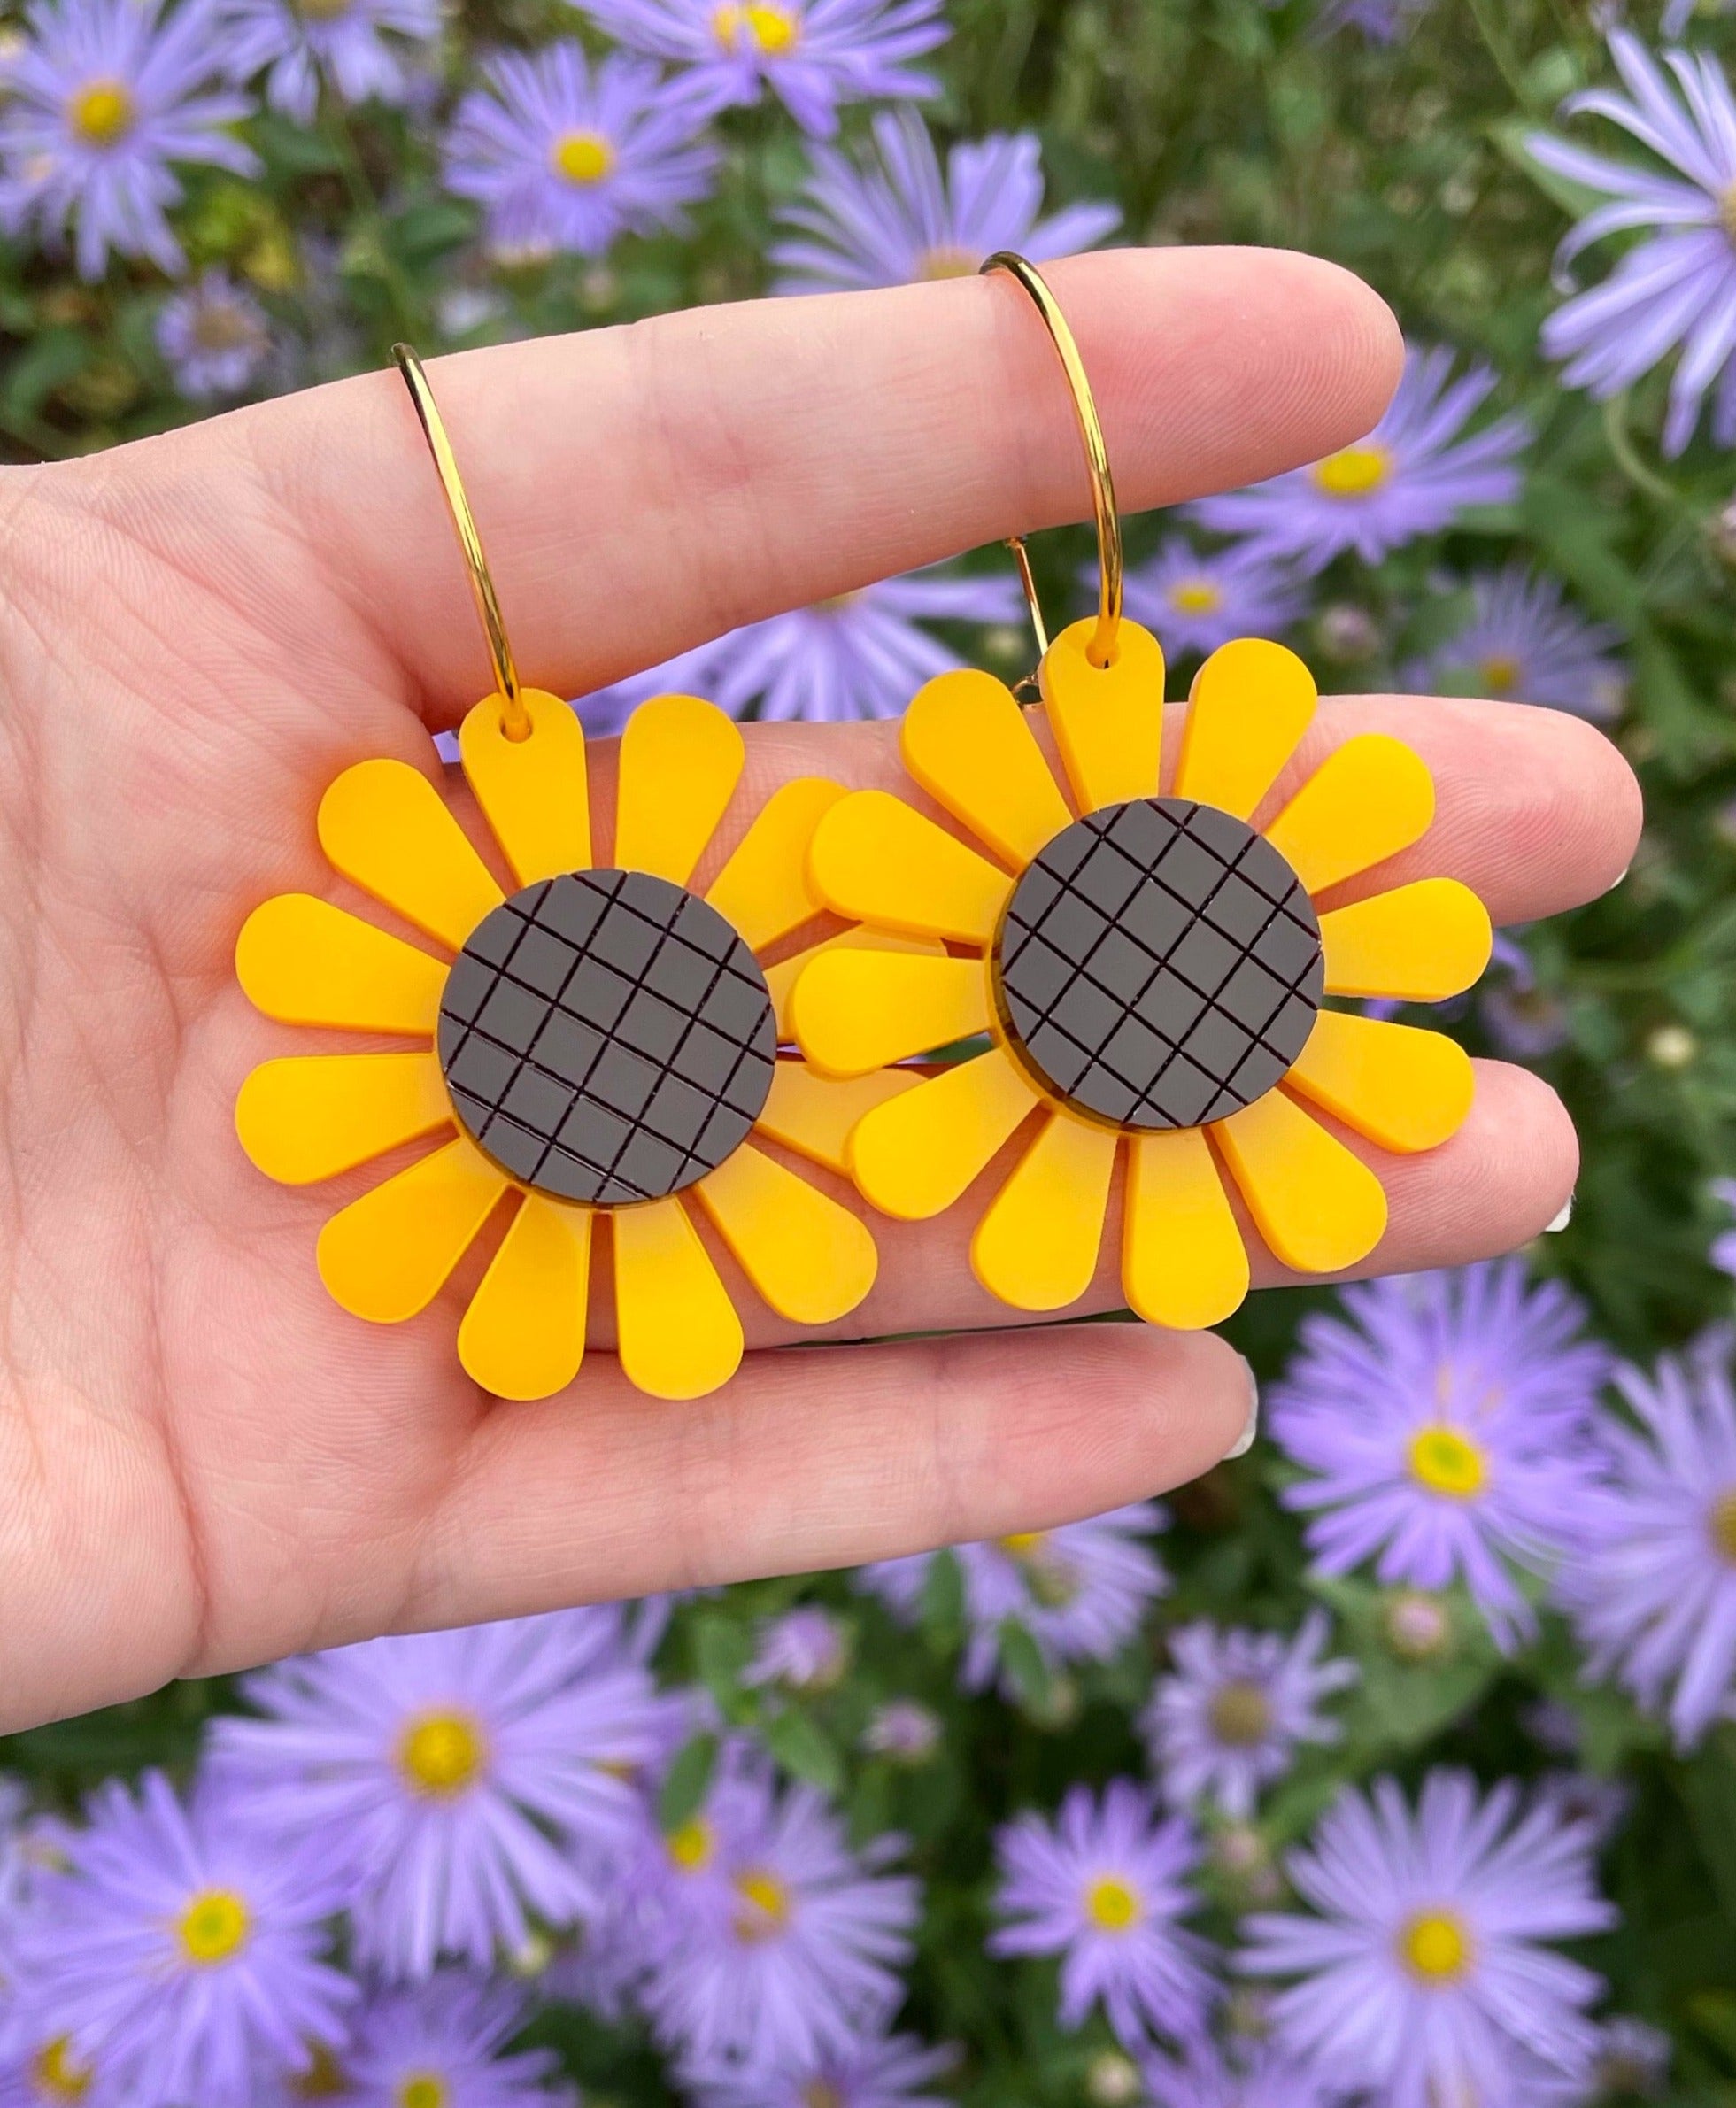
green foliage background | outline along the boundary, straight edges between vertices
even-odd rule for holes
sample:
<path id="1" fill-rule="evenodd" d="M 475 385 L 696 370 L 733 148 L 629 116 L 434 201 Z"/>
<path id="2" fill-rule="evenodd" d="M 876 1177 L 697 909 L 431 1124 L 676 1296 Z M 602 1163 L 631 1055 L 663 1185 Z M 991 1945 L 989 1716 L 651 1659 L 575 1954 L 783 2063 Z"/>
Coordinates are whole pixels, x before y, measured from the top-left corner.
<path id="1" fill-rule="evenodd" d="M 1632 874 L 1610 897 L 1528 938 L 1541 985 L 1568 1006 L 1571 1042 L 1542 1066 L 1566 1095 L 1583 1136 L 1586 1165 L 1571 1226 L 1533 1255 L 1583 1291 L 1610 1341 L 1642 1359 L 1731 1313 L 1731 1283 L 1704 1256 L 1726 1216 L 1707 1183 L 1736 1167 L 1736 651 L 1732 458 L 1700 442 L 1682 464 L 1659 462 L 1660 381 L 1605 408 L 1560 390 L 1536 351 L 1555 247 L 1579 200 L 1527 162 L 1524 135 L 1608 66 L 1589 9 L 1565 0 L 1441 0 L 1395 50 L 1308 35 L 1309 0 L 956 0 L 934 127 L 945 137 L 1036 128 L 1056 200 L 1113 195 L 1137 241 L 1277 243 L 1337 259 L 1379 289 L 1413 336 L 1483 353 L 1501 369 L 1500 406 L 1524 406 L 1539 431 L 1521 503 L 1371 571 L 1347 562 L 1321 582 L 1321 606 L 1339 610 L 1306 644 L 1326 687 L 1369 688 L 1447 630 L 1463 607 L 1429 580 L 1517 554 L 1562 577 L 1585 611 L 1623 625 L 1633 682 L 1617 738 L 1645 779 L 1649 821 Z M 1179 1580 L 1141 1656 L 1058 1684 L 1027 1647 L 1022 1707 L 955 1694 L 960 1601 L 943 1568 L 914 1647 L 838 1582 L 765 1582 L 683 1611 L 666 1665 L 711 1685 L 727 1718 L 760 1728 L 785 1765 L 840 1794 L 860 1831 L 907 1829 L 930 1899 L 909 2019 L 927 2034 L 967 2046 L 962 2096 L 986 2108 L 1104 2099 L 1106 2033 L 1059 2034 L 1050 1974 L 984 1959 L 990 1830 L 1012 1810 L 1138 1762 L 1130 1725 L 1173 1621 L 1200 1613 L 1292 1626 L 1309 1596 L 1325 1595 L 1365 1672 L 1342 1747 L 1313 1756 L 1275 1800 L 1262 1834 L 1270 1854 L 1303 1832 L 1338 1779 L 1463 1760 L 1488 1779 L 1543 1767 L 1521 1716 L 1544 1693 L 1577 1710 L 1593 1768 L 1629 1778 L 1636 1803 L 1606 1866 L 1624 1927 L 1587 1953 L 1613 1982 L 1612 2003 L 1673 2031 L 1679 2103 L 1736 2104 L 1736 1729 L 1684 1762 L 1616 1695 L 1583 1689 L 1561 1627 L 1518 1661 L 1501 1661 L 1463 1603 L 1447 1659 L 1407 1666 L 1385 1642 L 1382 1597 L 1366 1583 L 1312 1587 L 1273 1491 L 1279 1466 L 1259 1453 L 1180 1494 L 1165 1553 Z M 291 344 L 296 384 L 381 364 L 396 336 L 435 351 L 515 333 L 588 328 L 764 290 L 771 209 L 802 181 L 803 143 L 774 106 L 726 119 L 727 170 L 690 238 L 624 241 L 607 263 L 498 269 L 478 249 L 472 212 L 439 190 L 434 121 L 371 109 L 303 131 L 267 116 L 249 127 L 268 171 L 258 184 L 195 170 L 178 223 L 195 264 L 226 261 L 263 293 Z M 155 431 L 197 413 L 175 396 L 151 330 L 166 287 L 145 267 L 88 288 L 35 254 L 0 255 L 0 440 L 15 459 L 58 458 Z M 202 1721 L 229 1695 L 215 1683 L 13 1738 L 0 1756 L 63 1805 L 111 1771 L 191 1762 Z M 829 1695 L 770 1701 L 739 1686 L 753 1621 L 804 1593 L 833 1602 L 856 1626 L 856 1668 Z M 664 2098 L 644 2043 L 555 2015 L 538 2032 L 564 2044 L 598 2104 Z M 573 33 L 561 0 L 467 0 L 445 51 L 449 90 L 466 82 L 479 49 Z M 898 1692 L 924 1697 L 947 1723 L 941 1755 L 920 1771 L 859 1754 L 872 1703 Z M 1306 1296 L 1260 1298 L 1231 1329 L 1265 1376 L 1280 1369 Z M 1089 542 L 1057 536 L 1038 552 L 1049 598 L 1068 597 Z M 1333 659 L 1346 606 L 1371 617 L 1372 653 Z M 673 1824 L 703 1779 L 702 1749 L 678 1766 L 665 1813 Z M 1215 1929 L 1228 1932 L 1247 1882 L 1215 1876 Z M 1705 21 L 1704 38 L 1736 54 L 1736 27 Z M 1134 523 L 1136 556 L 1157 529 Z"/>

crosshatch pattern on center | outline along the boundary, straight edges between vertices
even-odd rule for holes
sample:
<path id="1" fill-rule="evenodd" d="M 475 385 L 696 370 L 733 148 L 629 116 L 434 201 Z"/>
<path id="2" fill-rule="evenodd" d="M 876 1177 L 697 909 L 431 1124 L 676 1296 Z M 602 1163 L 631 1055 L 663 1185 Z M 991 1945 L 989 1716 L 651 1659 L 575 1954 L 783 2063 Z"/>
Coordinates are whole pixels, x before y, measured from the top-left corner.
<path id="1" fill-rule="evenodd" d="M 1107 807 L 1069 826 L 1044 849 L 1015 886 L 994 951 L 994 984 L 1002 1022 L 1022 1056 L 1055 1095 L 1114 1124 L 1146 1130 L 1192 1127 L 1230 1116 L 1271 1089 L 1303 1052 L 1324 992 L 1319 921 L 1295 873 L 1272 845 L 1232 815 L 1184 799 L 1162 797 Z"/>
<path id="2" fill-rule="evenodd" d="M 661 1197 L 691 1185 L 721 1164 L 745 1139 L 770 1093 L 776 1045 L 774 1010 L 764 977 L 738 933 L 706 903 L 667 881 L 640 872 L 595 869 L 539 883 L 514 895 L 480 923 L 452 968 L 443 997 L 436 1043 L 449 1092 L 462 1124 L 496 1162 L 525 1185 L 568 1200 L 609 1206 Z"/>

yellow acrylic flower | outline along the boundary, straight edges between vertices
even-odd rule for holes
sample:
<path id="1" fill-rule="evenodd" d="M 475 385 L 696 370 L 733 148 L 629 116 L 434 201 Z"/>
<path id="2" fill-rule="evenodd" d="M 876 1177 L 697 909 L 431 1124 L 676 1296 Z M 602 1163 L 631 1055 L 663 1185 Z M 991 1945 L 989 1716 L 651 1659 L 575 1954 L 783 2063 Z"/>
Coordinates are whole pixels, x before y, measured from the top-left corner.
<path id="1" fill-rule="evenodd" d="M 476 1382 L 504 1398 L 540 1399 L 570 1383 L 583 1359 L 594 1230 L 610 1222 L 621 1365 L 635 1386 L 660 1398 L 696 1398 L 728 1380 L 744 1351 L 741 1320 L 682 1196 L 695 1199 L 754 1288 L 784 1318 L 814 1325 L 842 1317 L 868 1293 L 878 1262 L 872 1236 L 855 1216 L 746 1138 L 755 1131 L 841 1172 L 846 1136 L 860 1113 L 908 1086 L 905 1077 L 838 1084 L 777 1053 L 789 985 L 800 962 L 763 969 L 755 958 L 822 911 L 805 876 L 813 828 L 843 790 L 817 777 L 787 784 L 768 801 L 702 900 L 687 884 L 735 791 L 745 759 L 739 730 L 709 702 L 672 695 L 643 705 L 623 735 L 613 865 L 593 869 L 584 737 L 575 715 L 559 698 L 526 691 L 532 736 L 508 739 L 498 696 L 475 706 L 460 731 L 462 765 L 516 888 L 509 897 L 425 775 L 398 761 L 366 761 L 339 776 L 319 807 L 319 838 L 334 869 L 456 958 L 440 957 L 316 897 L 284 894 L 251 915 L 237 940 L 237 974 L 254 1005 L 280 1022 L 419 1040 L 415 1051 L 313 1054 L 265 1062 L 244 1083 L 235 1113 L 242 1145 L 261 1170 L 289 1185 L 327 1180 L 411 1142 L 443 1136 L 441 1145 L 330 1217 L 318 1240 L 319 1270 L 336 1302 L 360 1318 L 398 1323 L 425 1309 L 503 1202 L 512 1217 L 458 1332 L 459 1360 Z"/>
<path id="2" fill-rule="evenodd" d="M 1427 879 L 1319 914 L 1314 899 L 1419 840 L 1434 817 L 1432 779 L 1414 752 L 1382 734 L 1348 739 L 1259 833 L 1249 823 L 1310 723 L 1317 697 L 1305 667 L 1282 646 L 1242 639 L 1215 652 L 1195 681 L 1171 793 L 1159 797 L 1164 667 L 1155 638 L 1124 621 L 1112 667 L 1091 664 L 1089 621 L 1058 637 L 1041 669 L 1047 714 L 1079 816 L 1067 804 L 1025 716 L 1002 683 L 974 670 L 943 675 L 917 695 L 901 727 L 903 761 L 916 783 L 982 842 L 985 857 L 891 793 L 858 791 L 831 807 L 812 838 L 808 877 L 829 907 L 873 929 L 948 943 L 946 958 L 841 950 L 806 964 L 792 996 L 793 1033 L 822 1074 L 860 1078 L 935 1048 L 986 1032 L 993 1046 L 866 1114 L 848 1142 L 852 1175 L 872 1204 L 899 1219 L 930 1218 L 955 1202 L 1027 1120 L 1037 1119 L 1029 1149 L 981 1217 L 970 1251 L 977 1279 L 1008 1305 L 1040 1312 L 1073 1303 L 1093 1278 L 1119 1154 L 1129 1161 L 1122 1274 L 1129 1304 L 1150 1322 L 1191 1330 L 1220 1322 L 1248 1288 L 1249 1262 L 1223 1170 L 1273 1254 L 1292 1270 L 1324 1274 L 1356 1264 L 1379 1242 L 1388 1212 L 1382 1182 L 1309 1108 L 1390 1152 L 1423 1152 L 1447 1139 L 1469 1113 L 1474 1084 L 1468 1057 L 1445 1036 L 1323 1008 L 1324 995 L 1437 1000 L 1468 988 L 1488 961 L 1491 923 L 1476 895 L 1449 878 Z"/>

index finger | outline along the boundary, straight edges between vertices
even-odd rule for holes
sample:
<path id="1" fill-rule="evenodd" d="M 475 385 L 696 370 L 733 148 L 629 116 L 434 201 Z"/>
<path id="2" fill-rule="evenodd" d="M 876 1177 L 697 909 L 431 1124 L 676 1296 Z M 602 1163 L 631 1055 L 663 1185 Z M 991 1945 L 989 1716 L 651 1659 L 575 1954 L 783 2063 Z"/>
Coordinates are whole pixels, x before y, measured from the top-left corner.
<path id="1" fill-rule="evenodd" d="M 992 278 L 691 311 L 629 327 L 503 346 L 436 361 L 429 368 L 486 542 L 525 679 L 564 694 L 584 692 L 746 622 L 825 598 L 1009 534 L 1086 515 L 1089 492 L 1068 396 L 1043 327 L 1015 285 Z M 1375 424 L 1400 370 L 1401 341 L 1385 304 L 1348 273 L 1295 253 L 1230 250 L 1116 251 L 1072 259 L 1050 270 L 1094 382 L 1123 502 L 1134 510 L 1246 482 L 1332 451 Z M 464 575 L 409 403 L 395 374 L 366 375 L 208 423 L 173 444 L 228 450 L 290 509 L 337 591 L 380 631 L 436 723 L 450 722 L 490 683 Z"/>

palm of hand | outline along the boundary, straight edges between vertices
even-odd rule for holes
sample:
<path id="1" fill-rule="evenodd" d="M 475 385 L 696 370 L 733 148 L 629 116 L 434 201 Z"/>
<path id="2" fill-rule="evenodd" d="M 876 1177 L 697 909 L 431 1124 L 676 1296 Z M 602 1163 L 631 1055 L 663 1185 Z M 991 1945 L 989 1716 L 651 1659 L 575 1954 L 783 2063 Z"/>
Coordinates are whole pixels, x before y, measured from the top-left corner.
<path id="1" fill-rule="evenodd" d="M 1238 1433 L 1247 1404 L 1240 1363 L 1218 1342 L 1108 1326 L 767 1357 L 702 1406 L 661 1407 L 629 1391 L 607 1355 L 594 1355 L 571 1393 L 537 1406 L 496 1407 L 459 1370 L 451 1306 L 391 1330 L 359 1324 L 327 1299 L 311 1255 L 333 1193 L 272 1187 L 243 1158 L 231 1123 L 239 1079 L 286 1038 L 251 1012 L 233 977 L 235 930 L 261 899 L 298 888 L 356 905 L 319 857 L 312 816 L 329 780 L 367 754 L 428 762 L 428 720 L 450 722 L 481 688 L 480 654 L 434 486 L 395 383 L 382 375 L 0 489 L 8 586 L 0 636 L 8 894 L 0 915 L 1 1179 L 9 1295 L 0 1386 L 0 1726 L 27 1723 L 196 1673 L 401 1625 L 498 1615 L 561 1601 L 891 1553 L 1099 1509 L 1206 1469 Z M 442 385 L 457 436 L 492 424 L 469 478 L 513 607 L 529 677 L 576 691 L 722 627 L 1074 507 L 1064 421 L 1031 408 L 1055 444 L 1015 490 L 970 483 L 981 436 L 953 431 L 951 464 L 932 462 L 955 365 L 997 361 L 1018 399 L 1047 406 L 1053 378 L 991 287 L 883 296 L 883 328 L 842 354 L 822 301 L 740 313 L 710 342 L 689 317 L 646 332 L 624 369 L 618 337 L 521 347 L 459 364 Z M 1311 459 L 1372 422 L 1391 360 L 1366 297 L 1332 273 L 1194 264 L 1128 256 L 1073 267 L 1088 357 L 1092 312 L 1115 315 L 1125 342 L 1102 352 L 1100 388 L 1136 503 Z M 1571 1140 L 1539 1086 L 1492 1084 L 1485 1129 L 1396 1216 L 1385 1267 L 1467 1256 L 1539 1227 L 1571 1179 Z M 1547 871 L 1498 815 L 1471 826 L 1460 874 L 1531 914 L 1588 895 L 1621 869 L 1634 818 L 1624 776 L 1576 725 L 1541 732 L 1553 799 L 1574 804 Z M 1151 276 L 1192 269 L 1195 313 L 1306 297 L 1346 342 L 1335 396 L 1249 417 L 1286 351 L 1261 349 L 1238 379 L 1176 345 L 1161 409 L 1142 390 L 1174 296 Z M 868 1332 L 992 1324 L 951 1230 L 891 1241 Z M 878 728 L 758 737 L 738 819 L 783 775 L 817 769 L 853 784 L 897 779 Z M 625 460 L 587 522 L 570 503 L 577 441 L 543 438 L 586 401 Z M 751 578 L 669 546 L 684 507 L 695 552 L 730 528 L 760 554 Z M 782 428 L 752 405 L 720 415 L 742 375 L 770 370 L 793 408 Z M 1175 391 L 1192 391 L 1200 430 L 1173 429 Z M 608 573 L 575 608 L 572 580 Z M 1470 743 L 1448 710 L 1439 743 Z"/>

